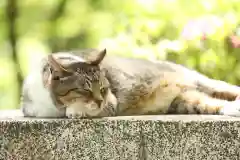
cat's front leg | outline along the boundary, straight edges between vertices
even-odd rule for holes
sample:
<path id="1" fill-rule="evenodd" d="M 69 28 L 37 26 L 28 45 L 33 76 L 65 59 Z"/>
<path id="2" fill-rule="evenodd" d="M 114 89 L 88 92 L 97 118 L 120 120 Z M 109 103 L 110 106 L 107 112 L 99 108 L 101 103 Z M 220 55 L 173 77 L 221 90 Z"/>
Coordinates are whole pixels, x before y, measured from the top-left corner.
<path id="1" fill-rule="evenodd" d="M 97 118 L 103 117 L 107 117 L 116 116 L 117 114 L 116 109 L 117 105 L 112 103 L 108 103 L 101 109 L 103 110 L 99 110 L 99 113 L 91 115 L 86 112 L 82 111 L 84 110 L 79 109 L 79 105 L 78 107 L 76 106 L 67 107 L 66 110 L 66 116 L 69 118 L 78 118 L 95 117 L 99 117 Z"/>
<path id="2" fill-rule="evenodd" d="M 96 118 L 107 117 L 116 116 L 117 114 L 117 98 L 109 91 L 107 96 L 106 97 L 105 101 L 102 102 L 101 107 L 97 107 L 97 106 L 94 102 L 90 103 L 84 103 L 79 101 L 78 103 L 75 103 L 67 106 L 66 111 L 66 116 L 69 118 Z"/>
<path id="3" fill-rule="evenodd" d="M 82 106 L 74 105 L 70 105 L 72 106 L 68 106 L 66 109 L 66 116 L 69 118 L 86 118 L 87 116 L 86 112 L 82 109 Z"/>
<path id="4" fill-rule="evenodd" d="M 104 104 L 102 104 L 102 107 L 98 107 L 98 105 L 93 102 L 91 103 L 82 103 L 78 102 L 80 103 L 75 103 L 70 105 L 66 107 L 66 116 L 69 118 L 92 118 L 101 117 L 102 108 L 104 108 Z"/>

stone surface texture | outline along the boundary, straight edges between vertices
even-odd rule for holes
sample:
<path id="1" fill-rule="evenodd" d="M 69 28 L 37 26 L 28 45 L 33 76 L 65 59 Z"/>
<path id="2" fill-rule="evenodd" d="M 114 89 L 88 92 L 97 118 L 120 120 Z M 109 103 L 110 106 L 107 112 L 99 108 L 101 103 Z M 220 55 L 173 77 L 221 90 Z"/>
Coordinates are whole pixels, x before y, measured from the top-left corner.
<path id="1" fill-rule="evenodd" d="M 220 160 L 240 160 L 240 118 L 224 116 L 202 115 L 175 115 L 124 117 L 117 117 L 97 119 L 36 119 L 24 118 L 20 116 L 16 116 L 14 112 L 0 112 L 0 160 L 73 160 L 128 160 Z"/>

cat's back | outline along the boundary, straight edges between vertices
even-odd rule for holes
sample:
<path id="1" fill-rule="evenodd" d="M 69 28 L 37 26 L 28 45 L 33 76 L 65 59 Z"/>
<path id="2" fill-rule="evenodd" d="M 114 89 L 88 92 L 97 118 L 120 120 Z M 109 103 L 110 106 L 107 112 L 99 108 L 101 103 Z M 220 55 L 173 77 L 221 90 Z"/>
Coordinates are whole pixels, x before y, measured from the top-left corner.
<path id="1" fill-rule="evenodd" d="M 130 74 L 131 73 L 136 74 L 140 72 L 149 72 L 164 71 L 162 70 L 169 71 L 176 71 L 178 67 L 178 69 L 184 69 L 184 67 L 175 64 L 171 62 L 156 60 L 158 61 L 152 61 L 140 58 L 133 58 L 116 55 L 113 54 L 115 53 L 107 53 L 107 54 L 101 63 L 102 67 L 125 71 L 129 73 Z M 96 49 L 81 49 L 83 50 L 70 51 L 70 53 L 71 53 L 78 56 L 83 58 L 84 59 L 93 56 L 97 53 L 98 50 Z"/>
<path id="2" fill-rule="evenodd" d="M 203 75 L 197 72 L 182 65 L 173 62 L 162 60 L 149 60 L 141 58 L 132 58 L 123 56 L 115 55 L 113 54 L 115 53 L 107 53 L 107 54 L 101 63 L 101 66 L 108 72 L 108 76 L 112 76 L 110 77 L 116 76 L 116 78 L 119 78 L 128 77 L 128 79 L 134 78 L 147 79 L 161 76 L 162 75 L 169 75 L 168 77 L 172 78 L 181 77 L 185 79 L 192 80 L 194 81 L 195 79 L 203 77 Z M 72 53 L 83 58 L 94 56 L 95 53 L 98 53 L 98 49 L 94 49 L 89 48 L 91 49 L 85 49 L 72 51 L 69 53 Z M 123 77 L 121 76 L 119 75 L 123 75 Z"/>
<path id="3" fill-rule="evenodd" d="M 148 77 L 155 77 L 161 75 L 172 75 L 180 77 L 185 77 L 192 78 L 195 76 L 202 76 L 201 74 L 182 65 L 174 63 L 169 61 L 159 60 L 155 60 L 155 61 L 138 58 L 131 58 L 125 57 L 108 55 L 103 61 L 102 64 L 103 68 L 106 68 L 111 74 L 115 74 L 122 73 L 127 74 L 127 75 L 141 78 Z"/>

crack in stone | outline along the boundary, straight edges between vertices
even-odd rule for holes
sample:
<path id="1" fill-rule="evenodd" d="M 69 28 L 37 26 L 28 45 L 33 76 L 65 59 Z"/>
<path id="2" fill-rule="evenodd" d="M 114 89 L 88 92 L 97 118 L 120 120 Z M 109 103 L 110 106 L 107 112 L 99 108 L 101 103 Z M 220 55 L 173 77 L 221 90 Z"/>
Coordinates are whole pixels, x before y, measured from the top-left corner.
<path id="1" fill-rule="evenodd" d="M 145 136 L 144 136 L 142 124 L 139 125 L 141 126 L 140 133 L 140 148 L 139 153 L 140 151 L 139 155 L 139 159 L 142 160 L 147 160 L 147 153 L 145 143 Z"/>

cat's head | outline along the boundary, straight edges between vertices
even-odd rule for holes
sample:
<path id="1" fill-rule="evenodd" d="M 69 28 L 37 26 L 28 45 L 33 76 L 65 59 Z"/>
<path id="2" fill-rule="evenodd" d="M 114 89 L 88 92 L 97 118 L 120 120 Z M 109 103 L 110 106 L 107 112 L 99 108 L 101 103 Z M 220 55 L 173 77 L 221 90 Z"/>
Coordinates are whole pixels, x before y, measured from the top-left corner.
<path id="1" fill-rule="evenodd" d="M 102 50 L 96 51 L 93 57 L 86 59 L 81 57 L 77 57 L 80 59 L 72 58 L 75 56 L 64 57 L 69 59 L 69 63 L 65 64 L 61 63 L 61 59 L 63 60 L 64 58 L 60 56 L 58 58 L 54 58 L 54 55 L 48 55 L 48 63 L 50 67 L 50 76 L 49 85 L 52 96 L 57 106 L 63 106 L 68 107 L 72 105 L 78 106 L 82 108 L 83 112 L 87 112 L 86 114 L 94 115 L 101 111 L 104 105 L 109 88 L 109 84 L 103 73 L 100 69 L 100 64 L 104 58 L 106 54 L 106 49 Z"/>

